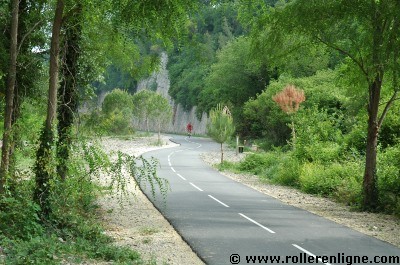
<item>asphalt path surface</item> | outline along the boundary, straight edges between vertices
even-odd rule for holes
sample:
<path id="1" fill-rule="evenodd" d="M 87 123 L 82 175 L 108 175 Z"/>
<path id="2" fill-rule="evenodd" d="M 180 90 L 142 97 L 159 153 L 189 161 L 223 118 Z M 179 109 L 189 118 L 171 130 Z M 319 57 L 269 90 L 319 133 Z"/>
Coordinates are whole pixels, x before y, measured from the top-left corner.
<path id="1" fill-rule="evenodd" d="M 173 141 L 180 144 L 179 147 L 164 149 L 146 153 L 143 157 L 156 157 L 159 161 L 158 176 L 169 180 L 170 190 L 165 200 L 158 190 L 154 198 L 151 194 L 149 187 L 143 186 L 142 188 L 146 195 L 205 263 L 218 265 L 231 264 L 399 264 L 400 249 L 392 245 L 363 234 L 301 209 L 287 205 L 276 199 L 261 193 L 221 175 L 218 171 L 206 165 L 200 158 L 201 153 L 218 150 L 219 145 L 205 138 L 173 136 Z"/>

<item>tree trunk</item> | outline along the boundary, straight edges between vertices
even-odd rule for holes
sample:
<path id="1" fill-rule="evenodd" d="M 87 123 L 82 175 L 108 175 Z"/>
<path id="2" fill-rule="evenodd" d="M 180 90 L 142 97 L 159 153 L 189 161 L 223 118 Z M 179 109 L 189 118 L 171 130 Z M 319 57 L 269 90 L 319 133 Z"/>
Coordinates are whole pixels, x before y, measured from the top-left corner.
<path id="1" fill-rule="evenodd" d="M 8 174 L 10 161 L 9 150 L 11 145 L 12 139 L 12 117 L 13 111 L 14 91 L 16 79 L 17 52 L 18 46 L 18 40 L 17 42 L 18 34 L 19 6 L 19 0 L 12 0 L 12 5 L 11 38 L 10 51 L 10 59 L 8 77 L 7 88 L 5 98 L 6 96 L 6 104 L 4 122 L 3 144 L 2 147 L 2 156 L 0 170 L 0 193 L 3 193 L 4 189 L 5 180 Z"/>
<path id="2" fill-rule="evenodd" d="M 58 131 L 57 154 L 58 161 L 57 166 L 57 173 L 62 180 L 65 180 L 67 175 L 67 163 L 69 159 L 70 151 L 72 143 L 72 129 L 74 121 L 74 115 L 78 107 L 78 92 L 77 77 L 79 70 L 78 60 L 80 55 L 81 25 L 81 6 L 79 3 L 78 6 L 68 18 L 65 24 L 64 56 L 62 62 L 61 71 L 63 74 L 63 78 L 62 89 L 59 89 L 59 98 L 60 104 L 58 110 Z"/>
<path id="3" fill-rule="evenodd" d="M 376 164 L 377 162 L 377 148 L 379 128 L 379 123 L 378 114 L 379 110 L 380 96 L 384 73 L 382 53 L 383 39 L 383 26 L 384 22 L 382 21 L 381 12 L 376 11 L 374 15 L 373 24 L 374 29 L 373 33 L 372 54 L 372 64 L 375 70 L 375 72 L 369 84 L 368 118 L 367 140 L 366 147 L 366 160 L 363 184 L 363 205 L 364 209 L 373 211 L 377 209 L 378 205 L 378 196 Z"/>
<path id="4" fill-rule="evenodd" d="M 368 119 L 368 127 L 366 149 L 366 160 L 363 184 L 363 207 L 367 210 L 373 210 L 377 208 L 378 204 L 377 174 L 376 173 L 377 152 L 378 132 L 379 134 L 378 115 L 380 95 L 382 83 L 382 73 L 379 73 L 370 87 L 370 97 L 368 109 L 369 118 Z"/>
<path id="5" fill-rule="evenodd" d="M 58 74 L 59 68 L 59 48 L 60 34 L 63 16 L 64 4 L 64 0 L 58 0 L 54 18 L 52 33 L 50 52 L 49 84 L 47 115 L 44 128 L 43 128 L 40 139 L 40 145 L 36 155 L 35 171 L 36 183 L 34 195 L 34 199 L 41 207 L 42 214 L 44 218 L 48 217 L 50 210 L 49 198 L 50 192 L 50 183 L 51 176 L 55 173 L 53 172 L 54 164 L 54 155 L 52 149 L 54 145 L 53 125 L 56 113 L 57 105 Z"/>
<path id="6" fill-rule="evenodd" d="M 291 117 L 292 121 L 291 123 L 292 135 L 292 145 L 294 151 L 296 148 L 296 136 L 295 125 L 293 119 L 293 117 Z"/>

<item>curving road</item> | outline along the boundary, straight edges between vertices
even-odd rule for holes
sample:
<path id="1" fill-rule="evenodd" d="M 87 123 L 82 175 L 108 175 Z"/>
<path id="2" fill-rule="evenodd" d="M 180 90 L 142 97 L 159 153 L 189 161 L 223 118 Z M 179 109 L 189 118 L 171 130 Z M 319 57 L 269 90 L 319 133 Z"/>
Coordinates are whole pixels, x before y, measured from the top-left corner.
<path id="1" fill-rule="evenodd" d="M 189 138 L 182 136 L 174 136 L 172 140 L 181 146 L 170 149 L 163 149 L 147 153 L 145 157 L 155 156 L 160 162 L 158 176 L 168 179 L 171 189 L 165 202 L 159 194 L 153 199 L 147 187 L 142 187 L 147 196 L 205 263 L 218 265 L 229 264 L 377 264 L 399 264 L 400 249 L 392 245 L 365 235 L 303 210 L 290 206 L 221 175 L 201 161 L 199 154 L 218 149 L 219 145 L 206 138 Z"/>

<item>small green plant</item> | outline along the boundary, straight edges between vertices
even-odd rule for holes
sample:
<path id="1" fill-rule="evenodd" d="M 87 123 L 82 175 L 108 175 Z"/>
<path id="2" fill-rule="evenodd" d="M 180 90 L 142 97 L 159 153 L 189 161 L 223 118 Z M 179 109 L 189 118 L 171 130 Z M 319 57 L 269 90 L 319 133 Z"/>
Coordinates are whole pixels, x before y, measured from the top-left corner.
<path id="1" fill-rule="evenodd" d="M 223 147 L 223 143 L 229 140 L 234 133 L 235 129 L 232 116 L 227 106 L 223 107 L 219 103 L 216 108 L 212 109 L 209 114 L 209 122 L 207 126 L 208 135 L 218 143 L 220 144 L 221 156 L 221 165 L 223 162 L 223 154 L 224 156 Z"/>
<path id="2" fill-rule="evenodd" d="M 143 227 L 139 229 L 141 235 L 144 236 L 152 235 L 157 233 L 160 231 L 156 228 L 152 227 Z"/>

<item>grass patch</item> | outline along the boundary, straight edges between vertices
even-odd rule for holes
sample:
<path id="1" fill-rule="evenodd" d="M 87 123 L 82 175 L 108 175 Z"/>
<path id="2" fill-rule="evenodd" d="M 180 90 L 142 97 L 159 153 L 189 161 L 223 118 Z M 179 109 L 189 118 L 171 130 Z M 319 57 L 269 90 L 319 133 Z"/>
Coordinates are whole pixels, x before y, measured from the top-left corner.
<path id="1" fill-rule="evenodd" d="M 159 230 L 155 228 L 149 227 L 143 227 L 139 229 L 139 231 L 142 236 L 146 236 L 155 234 L 159 232 Z"/>

